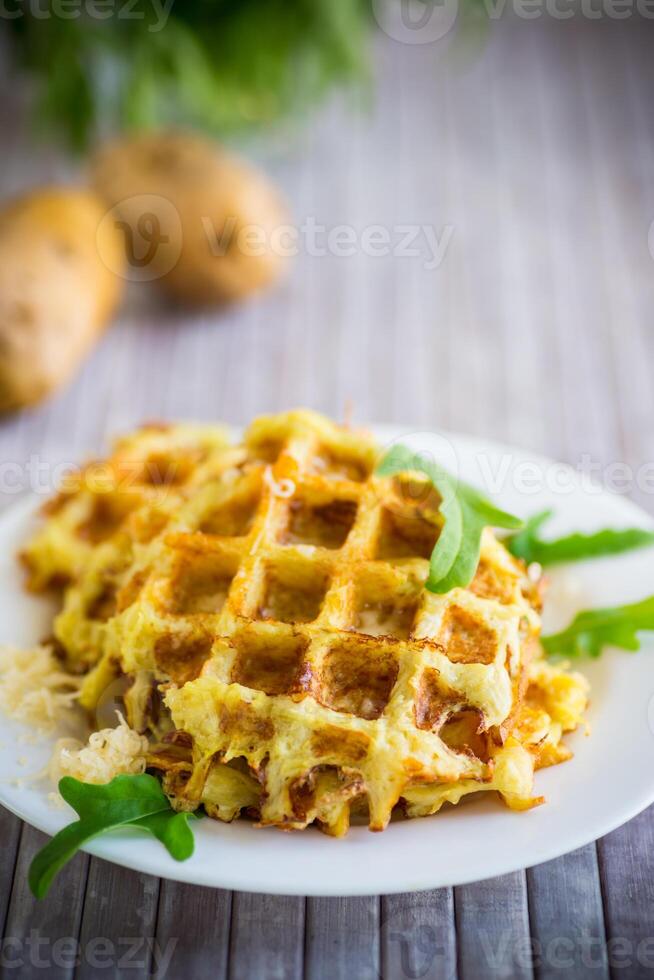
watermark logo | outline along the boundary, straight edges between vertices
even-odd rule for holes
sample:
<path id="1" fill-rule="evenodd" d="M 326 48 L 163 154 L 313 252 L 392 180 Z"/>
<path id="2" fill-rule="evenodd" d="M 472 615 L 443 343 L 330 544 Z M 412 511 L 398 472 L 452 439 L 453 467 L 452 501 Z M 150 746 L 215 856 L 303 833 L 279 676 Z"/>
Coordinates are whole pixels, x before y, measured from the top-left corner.
<path id="1" fill-rule="evenodd" d="M 401 43 L 415 45 L 435 43 L 445 37 L 456 24 L 459 7 L 458 0 L 372 0 L 372 8 L 376 21 L 387 36 Z"/>
<path id="2" fill-rule="evenodd" d="M 126 677 L 122 676 L 111 681 L 104 689 L 99 697 L 95 711 L 97 730 L 115 728 L 119 722 L 119 715 L 126 715 L 125 696 L 130 686 L 130 682 Z"/>
<path id="3" fill-rule="evenodd" d="M 430 472 L 447 473 L 448 482 L 455 486 L 459 479 L 459 457 L 453 444 L 445 435 L 431 431 L 415 431 L 403 435 L 386 443 L 378 455 L 377 467 L 401 448 L 410 450 L 404 472 L 411 474 L 411 478 L 404 477 L 395 481 L 393 494 L 384 493 L 384 504 L 387 510 L 405 520 L 414 516 L 419 520 L 423 520 L 422 511 L 427 510 L 437 511 L 440 505 L 440 500 L 428 475 Z"/>
<path id="4" fill-rule="evenodd" d="M 385 917 L 382 922 L 382 932 L 387 952 L 381 971 L 382 980 L 418 980 L 422 978 L 435 976 L 447 980 L 455 976 L 455 966 L 456 960 L 453 946 L 444 941 L 444 930 L 438 928 L 437 914 L 434 908 L 427 905 L 401 909 Z"/>
<path id="5" fill-rule="evenodd" d="M 126 198 L 105 214 L 97 229 L 96 242 L 100 259 L 116 275 L 135 282 L 147 282 L 163 277 L 175 267 L 181 255 L 183 236 L 179 213 L 170 200 L 159 195 L 143 194 Z M 113 246 L 116 230 L 123 238 L 123 255 L 118 255 Z"/>

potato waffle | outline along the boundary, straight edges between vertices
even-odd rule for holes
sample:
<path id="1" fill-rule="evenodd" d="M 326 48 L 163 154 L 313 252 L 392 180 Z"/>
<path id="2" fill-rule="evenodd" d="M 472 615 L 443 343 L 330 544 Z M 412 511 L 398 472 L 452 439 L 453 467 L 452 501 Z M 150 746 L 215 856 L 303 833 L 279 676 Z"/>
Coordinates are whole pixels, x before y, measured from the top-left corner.
<path id="1" fill-rule="evenodd" d="M 260 823 L 292 829 L 316 823 L 337 836 L 347 830 L 351 812 L 363 814 L 372 829 L 383 830 L 399 802 L 409 816 L 428 814 L 468 793 L 494 788 L 511 808 L 524 809 L 540 801 L 532 796 L 533 767 L 566 758 L 560 735 L 578 724 L 586 702 L 584 682 L 553 667 L 568 685 L 540 669 L 538 597 L 525 572 L 488 530 L 484 533 L 479 568 L 471 587 L 436 596 L 424 589 L 430 555 L 440 530 L 439 500 L 426 482 L 411 475 L 390 480 L 374 476 L 377 448 L 368 436 L 338 427 L 312 412 L 299 411 L 254 421 L 242 446 L 216 451 L 212 466 L 194 474 L 192 486 L 169 501 L 160 533 L 142 542 L 132 529 L 160 504 L 148 499 L 110 539 L 97 546 L 83 574 L 70 589 L 54 632 L 72 660 L 93 667 L 84 683 L 83 703 L 95 708 L 111 680 L 122 674 L 131 680 L 125 703 L 131 725 L 155 734 L 149 765 L 164 774 L 164 784 L 176 806 L 192 809 L 203 803 L 210 815 L 230 820 L 242 811 L 256 815 Z"/>
<path id="2" fill-rule="evenodd" d="M 21 558 L 28 571 L 28 586 L 36 591 L 52 586 L 64 586 L 75 581 L 92 557 L 98 545 L 110 539 L 134 516 L 133 534 L 142 538 L 160 531 L 156 518 L 158 504 L 171 509 L 179 499 L 179 495 L 203 477 L 214 456 L 228 445 L 227 431 L 217 426 L 157 424 L 142 425 L 135 433 L 117 440 L 112 455 L 106 460 L 90 462 L 80 470 L 74 470 L 64 479 L 58 493 L 42 510 L 48 521 L 22 552 Z M 150 510 L 140 511 L 145 503 L 150 504 Z"/>

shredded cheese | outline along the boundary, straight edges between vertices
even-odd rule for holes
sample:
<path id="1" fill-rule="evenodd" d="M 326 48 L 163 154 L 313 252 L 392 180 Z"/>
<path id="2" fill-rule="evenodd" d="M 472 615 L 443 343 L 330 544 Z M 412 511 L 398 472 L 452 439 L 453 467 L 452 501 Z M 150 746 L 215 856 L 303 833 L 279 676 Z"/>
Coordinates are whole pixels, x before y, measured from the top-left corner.
<path id="1" fill-rule="evenodd" d="M 145 772 L 148 746 L 148 739 L 130 728 L 121 714 L 117 712 L 120 724 L 115 728 L 108 728 L 91 734 L 86 745 L 77 739 L 65 738 L 57 740 L 48 770 L 49 777 L 56 783 L 64 776 L 71 776 L 86 783 L 101 784 L 109 782 L 118 774 L 139 774 Z"/>
<path id="2" fill-rule="evenodd" d="M 41 732 L 51 731 L 70 711 L 78 696 L 80 679 L 66 672 L 49 647 L 40 645 L 26 650 L 7 646 L 0 646 L 0 710 L 13 719 L 29 724 Z"/>
<path id="3" fill-rule="evenodd" d="M 66 672 L 49 647 L 40 645 L 29 650 L 0 645 L 0 709 L 11 718 L 27 724 L 41 733 L 51 732 L 65 720 L 70 720 L 71 710 L 78 700 L 81 679 Z M 56 784 L 62 776 L 68 775 L 85 782 L 99 784 L 108 782 L 119 774 L 138 774 L 145 771 L 148 739 L 129 727 L 122 715 L 118 713 L 119 723 L 116 728 L 108 728 L 91 734 L 86 744 L 77 738 L 61 738 L 56 741 L 52 757 L 47 769 L 31 778 L 50 777 Z M 56 792 L 48 795 L 54 806 L 63 802 Z M 19 765 L 25 765 L 27 760 L 22 757 L 17 760 Z M 27 736 L 18 740 L 28 742 Z"/>

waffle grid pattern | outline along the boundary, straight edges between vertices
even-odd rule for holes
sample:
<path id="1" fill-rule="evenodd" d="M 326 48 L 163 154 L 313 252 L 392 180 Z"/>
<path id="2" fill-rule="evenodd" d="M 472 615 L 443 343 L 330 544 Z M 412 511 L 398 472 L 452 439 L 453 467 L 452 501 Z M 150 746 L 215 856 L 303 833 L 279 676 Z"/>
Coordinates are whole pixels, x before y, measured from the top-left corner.
<path id="1" fill-rule="evenodd" d="M 273 464 L 264 471 L 258 510 L 248 537 L 235 543 L 194 533 L 166 538 L 174 554 L 166 573 L 149 584 L 150 597 L 185 595 L 184 576 L 196 576 L 203 561 L 215 561 L 216 576 L 240 550 L 240 560 L 220 613 L 197 613 L 213 642 L 199 679 L 170 690 L 167 699 L 176 727 L 192 733 L 199 777 L 190 780 L 189 793 L 198 792 L 208 761 L 218 753 L 224 761 L 243 757 L 265 783 L 261 822 L 296 828 L 317 819 L 343 830 L 353 792 L 365 794 L 372 829 L 383 829 L 406 785 L 492 779 L 499 728 L 511 712 L 520 683 L 521 622 L 531 612 L 520 591 L 518 570 L 496 553 L 489 537 L 475 594 L 460 589 L 440 598 L 424 591 L 428 555 L 438 533 L 407 491 L 395 496 L 387 483 L 370 476 L 375 447 L 354 459 L 337 443 L 338 431 L 330 427 L 326 446 L 324 426 L 302 416 L 290 420 Z M 316 773 L 333 772 L 328 820 L 315 785 Z M 191 647 L 198 627 L 181 611 L 179 620 L 164 627 L 172 637 L 187 631 Z M 256 455 L 261 443 L 251 434 L 245 444 Z M 157 641 L 161 652 L 161 619 L 157 618 Z M 161 606 L 152 605 L 151 615 L 161 617 Z M 172 662 L 157 664 L 172 673 Z M 323 465 L 326 455 L 335 469 Z"/>
<path id="2" fill-rule="evenodd" d="M 93 710 L 120 673 L 131 680 L 124 702 L 131 725 L 165 740 L 153 746 L 151 764 L 161 771 L 176 806 L 192 808 L 203 802 L 212 815 L 229 820 L 245 809 L 265 824 L 298 829 L 314 821 L 331 834 L 345 833 L 352 813 L 362 813 L 372 829 L 384 829 L 398 800 L 409 815 L 423 815 L 479 789 L 498 789 L 508 804 L 520 809 L 538 802 L 530 795 L 537 747 L 547 739 L 547 716 L 535 709 L 527 732 L 524 713 L 529 665 L 540 621 L 521 567 L 487 531 L 478 572 L 470 588 L 438 596 L 424 590 L 429 557 L 439 530 L 438 502 L 427 485 L 412 477 L 383 481 L 372 475 L 378 453 L 372 441 L 308 411 L 255 420 L 241 446 L 229 447 L 217 436 L 211 451 L 187 469 L 184 480 L 130 512 L 114 533 L 94 548 L 56 620 L 55 633 L 72 661 L 88 669 L 81 699 Z"/>
<path id="3" fill-rule="evenodd" d="M 35 591 L 76 582 L 102 543 L 111 540 L 132 518 L 136 521 L 143 508 L 151 515 L 160 506 L 171 509 L 194 484 L 203 482 L 228 443 L 227 431 L 219 426 L 148 424 L 117 441 L 111 456 L 105 460 L 93 461 L 67 475 L 57 493 L 42 509 L 48 520 L 19 555 L 28 573 L 28 586 Z"/>

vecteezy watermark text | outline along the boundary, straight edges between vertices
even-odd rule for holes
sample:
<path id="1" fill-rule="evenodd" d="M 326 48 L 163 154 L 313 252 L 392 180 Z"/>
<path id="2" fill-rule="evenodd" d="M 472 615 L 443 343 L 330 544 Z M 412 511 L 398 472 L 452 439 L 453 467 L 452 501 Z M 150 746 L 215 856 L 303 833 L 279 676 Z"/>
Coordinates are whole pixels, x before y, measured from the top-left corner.
<path id="1" fill-rule="evenodd" d="M 373 13 L 378 24 L 388 37 L 403 44 L 414 45 L 432 44 L 441 40 L 451 33 L 459 22 L 459 0 L 371 0 Z M 547 17 L 556 20 L 584 19 L 593 21 L 601 19 L 620 20 L 636 17 L 654 20 L 654 0 L 482 0 L 477 9 L 478 13 L 482 13 L 491 21 L 497 21 L 509 13 L 523 20 L 531 20 Z"/>
<path id="2" fill-rule="evenodd" d="M 102 22 L 112 19 L 143 24 L 148 32 L 157 33 L 165 29 L 176 0 L 0 0 L 0 20 L 17 20 L 27 16 L 37 21 L 86 19 Z M 438 42 L 451 33 L 459 21 L 460 0 L 369 0 L 378 25 L 387 36 L 403 44 L 420 45 Z M 654 0 L 482 0 L 479 9 L 492 21 L 500 20 L 508 12 L 525 21 L 547 17 L 556 20 L 568 20 L 574 18 L 620 20 L 636 17 L 654 20 Z"/>
<path id="3" fill-rule="evenodd" d="M 152 33 L 159 32 L 165 27 L 175 0 L 107 0 L 0 0 L 0 19 L 15 20 L 28 16 L 39 21 L 55 19 L 64 20 L 76 20 L 82 17 L 104 22 L 112 18 L 123 21 L 147 21 L 147 30 Z"/>
<path id="4" fill-rule="evenodd" d="M 32 929 L 26 937 L 6 936 L 0 942 L 0 967 L 3 971 L 50 970 L 54 968 L 71 970 L 83 965 L 99 970 L 117 971 L 130 970 L 151 971 L 158 980 L 165 980 L 178 942 L 178 938 L 172 938 L 164 944 L 155 938 L 141 936 L 113 939 L 97 936 L 83 943 L 73 936 L 64 936 L 53 940 L 40 934 L 38 930 Z"/>
<path id="5" fill-rule="evenodd" d="M 453 235 L 454 225 L 446 224 L 440 229 L 428 224 L 397 224 L 390 226 L 372 224 L 359 229 L 351 224 L 324 225 L 309 215 L 300 225 L 282 224 L 269 230 L 261 226 L 252 224 L 237 227 L 236 219 L 228 218 L 220 228 L 216 227 L 208 216 L 202 219 L 203 228 L 213 256 L 219 256 L 235 246 L 243 255 L 260 256 L 270 251 L 283 257 L 292 257 L 302 252 L 311 257 L 324 257 L 328 255 L 341 258 L 349 258 L 359 254 L 374 258 L 389 256 L 396 258 L 423 258 L 423 267 L 428 270 L 436 269 L 441 265 Z"/>
<path id="6" fill-rule="evenodd" d="M 617 972 L 625 971 L 625 977 L 638 972 L 654 970 L 654 937 L 645 936 L 637 940 L 616 936 L 607 939 L 586 929 L 576 929 L 571 922 L 569 932 L 542 939 L 532 935 L 517 934 L 509 929 L 489 933 L 480 928 L 478 936 L 479 951 L 487 969 L 487 976 L 511 976 L 519 973 L 547 968 L 551 973 L 561 971 L 561 975 L 574 976 L 578 972 L 610 970 Z M 436 975 L 448 980 L 456 975 L 456 953 L 432 906 L 427 905 L 401 910 L 384 917 L 381 928 L 386 941 L 387 954 L 381 972 L 382 980 L 416 980 L 421 977 Z"/>
<path id="7" fill-rule="evenodd" d="M 544 492 L 557 496 L 566 496 L 580 490 L 591 497 L 606 492 L 624 495 L 636 492 L 654 496 L 654 460 L 647 460 L 636 466 L 621 460 L 601 462 L 584 452 L 571 464 L 531 459 L 507 452 L 498 454 L 477 453 L 474 459 L 474 472 L 467 475 L 468 479 L 492 497 L 500 497 L 509 491 L 529 499 Z M 61 489 L 70 494 L 83 488 L 95 495 L 155 486 L 163 491 L 167 487 L 177 487 L 184 478 L 184 468 L 176 458 L 135 461 L 118 474 L 110 463 L 98 461 L 81 468 L 77 463 L 63 459 L 53 462 L 51 458 L 34 452 L 25 460 L 0 460 L 0 496 L 14 497 L 28 490 L 41 496 L 48 496 Z M 455 446 L 440 434 L 437 453 L 417 449 L 417 457 L 443 465 L 455 480 L 460 477 L 458 456 Z M 398 440 L 410 443 L 410 436 Z M 391 447 L 387 446 L 382 451 L 382 457 Z M 432 445 L 436 437 L 429 433 Z"/>
<path id="8" fill-rule="evenodd" d="M 148 281 L 165 275 L 175 267 L 184 248 L 186 235 L 216 259 L 227 256 L 232 259 L 273 255 L 286 258 L 302 255 L 312 258 L 332 257 L 346 259 L 362 256 L 374 259 L 389 257 L 418 261 L 427 272 L 438 269 L 444 261 L 454 235 L 454 225 L 446 222 L 440 226 L 424 223 L 325 224 L 310 214 L 299 223 L 282 223 L 271 225 L 241 222 L 234 214 L 217 223 L 210 213 L 197 216 L 197 224 L 183 227 L 177 208 L 168 198 L 150 193 L 126 198 L 103 216 L 96 239 L 101 260 L 115 273 L 134 281 Z M 118 261 L 115 249 L 105 249 L 104 242 L 109 238 L 100 233 L 106 223 L 123 235 L 124 253 Z"/>

